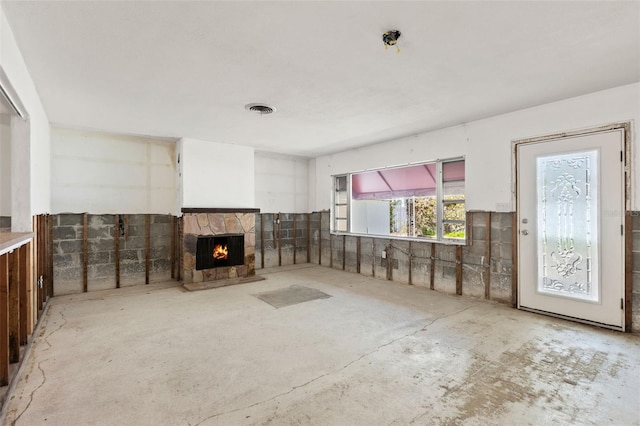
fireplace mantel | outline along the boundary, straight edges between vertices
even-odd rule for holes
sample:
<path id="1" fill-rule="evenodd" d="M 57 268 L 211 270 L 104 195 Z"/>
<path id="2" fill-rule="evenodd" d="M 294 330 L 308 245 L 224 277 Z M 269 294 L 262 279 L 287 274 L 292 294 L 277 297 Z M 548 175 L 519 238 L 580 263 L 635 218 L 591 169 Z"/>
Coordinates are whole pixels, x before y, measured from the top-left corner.
<path id="1" fill-rule="evenodd" d="M 260 213 L 260 208 L 201 208 L 197 208 L 182 208 L 181 211 L 183 213 L 241 213 Z"/>

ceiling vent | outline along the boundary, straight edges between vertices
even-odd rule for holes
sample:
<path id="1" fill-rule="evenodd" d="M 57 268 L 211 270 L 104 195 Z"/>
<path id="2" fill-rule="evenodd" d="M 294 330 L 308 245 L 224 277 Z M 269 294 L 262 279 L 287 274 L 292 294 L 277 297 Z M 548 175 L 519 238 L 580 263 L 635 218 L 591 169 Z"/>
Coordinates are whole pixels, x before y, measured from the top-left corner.
<path id="1" fill-rule="evenodd" d="M 245 105 L 245 109 L 249 110 L 250 111 L 255 112 L 261 115 L 265 115 L 270 114 L 276 112 L 276 108 L 274 106 L 270 106 L 265 104 L 257 103 L 253 103 Z"/>

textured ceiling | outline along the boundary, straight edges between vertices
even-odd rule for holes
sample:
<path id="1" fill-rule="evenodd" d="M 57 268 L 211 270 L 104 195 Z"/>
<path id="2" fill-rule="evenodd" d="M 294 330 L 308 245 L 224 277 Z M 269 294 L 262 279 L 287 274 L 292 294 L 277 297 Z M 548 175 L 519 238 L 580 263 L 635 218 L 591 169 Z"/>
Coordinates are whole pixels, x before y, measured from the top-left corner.
<path id="1" fill-rule="evenodd" d="M 2 0 L 2 5 L 51 121 L 56 124 L 105 131 L 165 137 L 189 137 L 250 146 L 263 150 L 311 157 L 456 124 L 634 82 L 640 81 L 640 2 L 454 2 L 364 2 L 360 1 L 330 2 L 163 1 L 87 2 L 65 1 L 42 2 Z M 400 53 L 382 47 L 382 32 L 393 29 L 401 30 Z M 277 113 L 264 117 L 244 110 L 244 104 L 261 101 L 278 107 Z"/>

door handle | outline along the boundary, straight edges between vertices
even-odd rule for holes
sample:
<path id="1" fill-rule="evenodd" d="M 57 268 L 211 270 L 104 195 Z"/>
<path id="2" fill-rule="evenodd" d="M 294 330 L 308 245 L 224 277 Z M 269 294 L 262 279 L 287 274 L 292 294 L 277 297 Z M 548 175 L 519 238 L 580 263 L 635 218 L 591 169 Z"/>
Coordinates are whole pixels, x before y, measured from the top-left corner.
<path id="1" fill-rule="evenodd" d="M 523 230 L 522 229 L 521 234 L 526 236 L 526 235 L 530 234 L 528 232 L 528 230 Z"/>

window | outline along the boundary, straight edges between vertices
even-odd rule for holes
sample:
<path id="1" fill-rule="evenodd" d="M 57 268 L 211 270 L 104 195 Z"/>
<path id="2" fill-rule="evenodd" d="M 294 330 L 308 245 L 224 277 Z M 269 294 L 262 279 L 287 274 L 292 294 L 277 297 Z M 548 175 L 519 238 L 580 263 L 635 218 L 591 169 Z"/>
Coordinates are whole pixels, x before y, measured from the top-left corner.
<path id="1" fill-rule="evenodd" d="M 335 231 L 346 232 L 348 231 L 348 206 L 347 175 L 335 176 L 335 188 L 334 211 L 334 223 L 333 228 Z"/>
<path id="2" fill-rule="evenodd" d="M 463 159 L 447 160 L 334 176 L 333 231 L 375 235 L 386 235 L 402 237 L 458 241 L 465 239 L 465 164 Z"/>

